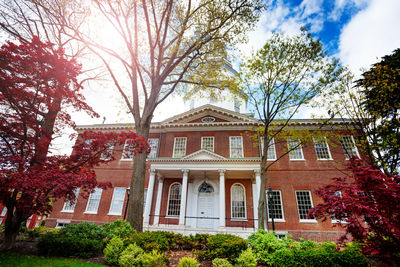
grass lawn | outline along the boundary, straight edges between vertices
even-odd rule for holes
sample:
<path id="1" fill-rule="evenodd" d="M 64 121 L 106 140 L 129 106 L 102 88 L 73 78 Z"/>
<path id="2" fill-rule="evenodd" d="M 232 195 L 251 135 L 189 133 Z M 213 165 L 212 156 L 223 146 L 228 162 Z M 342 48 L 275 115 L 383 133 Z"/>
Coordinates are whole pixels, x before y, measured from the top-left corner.
<path id="1" fill-rule="evenodd" d="M 61 258 L 42 257 L 22 255 L 13 253 L 0 253 L 0 266 L 5 267 L 20 267 L 24 266 L 29 267 L 39 266 L 54 267 L 66 267 L 75 266 L 96 267 L 105 266 L 105 265 L 83 262 L 85 261 L 80 260 Z"/>

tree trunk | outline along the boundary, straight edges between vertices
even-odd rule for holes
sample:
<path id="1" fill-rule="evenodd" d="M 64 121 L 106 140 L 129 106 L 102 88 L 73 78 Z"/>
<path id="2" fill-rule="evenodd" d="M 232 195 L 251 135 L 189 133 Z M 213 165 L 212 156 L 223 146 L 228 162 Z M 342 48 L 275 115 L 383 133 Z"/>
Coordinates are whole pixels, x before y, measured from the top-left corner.
<path id="1" fill-rule="evenodd" d="M 143 213 L 144 191 L 145 180 L 146 164 L 146 160 L 147 154 L 144 152 L 135 155 L 131 180 L 130 187 L 130 196 L 128 206 L 128 214 L 127 219 L 128 221 L 136 231 L 143 232 Z M 150 127 L 150 123 L 146 123 L 144 126 L 136 128 L 136 133 L 142 136 L 147 139 L 148 137 Z"/>
<path id="2" fill-rule="evenodd" d="M 258 228 L 261 229 L 266 229 L 268 228 L 266 224 L 265 225 L 266 217 L 266 205 L 265 207 L 266 201 L 266 193 L 265 193 L 267 181 L 268 179 L 266 167 L 266 161 L 262 160 L 261 164 L 261 176 L 259 196 L 258 207 Z"/>
<path id="3" fill-rule="evenodd" d="M 5 250 L 10 250 L 15 245 L 16 239 L 18 235 L 22 221 L 20 216 L 17 215 L 16 211 L 12 212 L 14 208 L 12 207 L 7 207 L 8 210 L 6 219 L 5 224 L 4 239 L 2 247 L 2 250 L 7 251 Z"/>

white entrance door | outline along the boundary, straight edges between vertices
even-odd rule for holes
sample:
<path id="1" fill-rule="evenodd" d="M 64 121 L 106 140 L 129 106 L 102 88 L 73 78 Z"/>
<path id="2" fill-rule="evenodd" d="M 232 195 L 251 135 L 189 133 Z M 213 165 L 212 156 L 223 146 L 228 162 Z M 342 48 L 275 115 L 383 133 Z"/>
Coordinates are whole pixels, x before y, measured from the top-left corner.
<path id="1" fill-rule="evenodd" d="M 203 192 L 199 192 L 198 202 L 197 227 L 200 228 L 213 228 L 214 222 L 213 215 L 214 193 Z"/>

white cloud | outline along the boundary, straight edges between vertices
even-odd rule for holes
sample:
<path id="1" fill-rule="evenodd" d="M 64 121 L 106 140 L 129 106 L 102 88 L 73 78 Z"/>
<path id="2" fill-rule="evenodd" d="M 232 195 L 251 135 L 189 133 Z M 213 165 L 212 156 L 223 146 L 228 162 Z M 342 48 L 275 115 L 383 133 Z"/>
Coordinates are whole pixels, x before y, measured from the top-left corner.
<path id="1" fill-rule="evenodd" d="M 370 65 L 378 61 L 383 56 L 389 54 L 395 49 L 400 47 L 400 37 L 399 33 L 400 25 L 400 0 L 372 0 L 367 7 L 354 16 L 343 29 L 340 36 L 339 50 L 339 54 L 342 61 L 349 66 L 353 73 L 360 74 L 360 68 L 364 68 L 368 69 Z"/>

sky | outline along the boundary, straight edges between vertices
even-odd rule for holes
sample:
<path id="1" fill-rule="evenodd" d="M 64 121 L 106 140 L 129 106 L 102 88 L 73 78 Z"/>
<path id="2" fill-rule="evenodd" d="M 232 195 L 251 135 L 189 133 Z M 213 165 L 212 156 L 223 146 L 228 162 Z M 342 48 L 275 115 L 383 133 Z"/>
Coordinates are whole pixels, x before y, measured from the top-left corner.
<path id="1" fill-rule="evenodd" d="M 400 0 L 276 0 L 267 0 L 267 10 L 262 14 L 259 22 L 256 26 L 254 31 L 249 33 L 248 43 L 238 46 L 238 50 L 245 54 L 262 47 L 273 31 L 292 35 L 298 33 L 301 26 L 307 26 L 314 37 L 320 38 L 329 55 L 336 57 L 357 76 L 361 73 L 362 69 L 367 69 L 385 55 L 400 47 Z M 123 105 L 116 95 L 116 91 L 108 88 L 103 84 L 92 84 L 86 88 L 85 94 L 89 104 L 100 114 L 100 118 L 94 119 L 84 115 L 75 113 L 72 117 L 79 124 L 97 124 L 101 123 L 106 116 L 106 123 L 124 122 L 131 121 L 130 117 L 122 112 L 120 106 Z M 153 121 L 160 121 L 177 114 L 186 111 L 183 101 L 177 97 L 172 97 L 157 108 Z M 68 149 L 73 144 L 64 140 L 54 147 L 60 153 L 68 153 Z M 303 112 L 304 116 L 310 116 L 311 112 Z"/>

